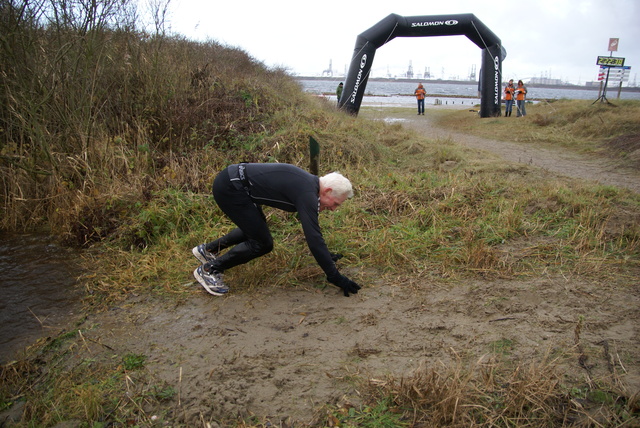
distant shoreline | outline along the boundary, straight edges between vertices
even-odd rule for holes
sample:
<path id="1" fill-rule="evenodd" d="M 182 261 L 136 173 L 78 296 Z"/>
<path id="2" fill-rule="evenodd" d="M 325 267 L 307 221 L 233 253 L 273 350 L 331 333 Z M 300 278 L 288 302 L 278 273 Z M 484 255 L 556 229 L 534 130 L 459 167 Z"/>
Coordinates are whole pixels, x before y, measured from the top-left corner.
<path id="1" fill-rule="evenodd" d="M 413 83 L 417 83 L 421 82 L 429 84 L 436 84 L 434 83 L 445 84 L 478 85 L 477 81 L 450 80 L 438 79 L 418 79 L 396 78 L 378 78 L 371 78 L 367 81 L 376 82 L 392 82 Z M 592 86 L 567 84 L 563 85 L 528 84 L 527 87 L 532 88 L 566 89 L 574 89 L 596 91 L 601 90 L 599 85 Z M 326 76 L 322 77 L 316 76 L 292 76 L 298 80 L 314 80 L 335 81 L 337 82 L 346 80 L 344 77 L 336 77 Z M 633 87 L 623 86 L 621 89 L 622 92 L 640 92 L 640 87 Z M 618 90 L 618 86 L 608 86 L 606 91 Z"/>

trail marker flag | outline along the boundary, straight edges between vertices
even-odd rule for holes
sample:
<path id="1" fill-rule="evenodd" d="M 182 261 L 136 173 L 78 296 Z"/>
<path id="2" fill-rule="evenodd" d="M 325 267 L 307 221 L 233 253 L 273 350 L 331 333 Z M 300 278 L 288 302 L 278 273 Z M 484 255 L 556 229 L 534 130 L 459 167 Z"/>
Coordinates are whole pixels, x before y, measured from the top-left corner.
<path id="1" fill-rule="evenodd" d="M 320 146 L 318 142 L 311 136 L 309 138 L 310 162 L 310 173 L 314 175 L 319 175 L 319 162 Z"/>

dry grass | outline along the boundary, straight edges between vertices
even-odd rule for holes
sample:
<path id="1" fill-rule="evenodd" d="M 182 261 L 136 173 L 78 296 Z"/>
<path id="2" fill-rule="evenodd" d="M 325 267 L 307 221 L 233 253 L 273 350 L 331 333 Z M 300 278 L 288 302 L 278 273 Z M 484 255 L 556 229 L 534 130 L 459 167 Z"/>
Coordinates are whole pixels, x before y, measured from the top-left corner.
<path id="1" fill-rule="evenodd" d="M 431 368 L 421 367 L 414 373 L 398 380 L 390 379 L 385 382 L 383 389 L 392 397 L 399 408 L 406 409 L 405 413 L 413 425 L 465 427 L 474 426 L 552 426 L 561 424 L 566 418 L 565 413 L 566 395 L 559 386 L 561 377 L 556 374 L 551 363 L 542 363 L 516 367 L 511 370 L 506 370 L 494 359 L 482 359 L 470 368 L 466 368 L 460 361 L 453 366 L 448 367 L 442 364 Z"/>
<path id="2" fill-rule="evenodd" d="M 360 426 L 351 422 L 365 418 L 369 424 L 364 426 L 449 427 L 497 427 L 634 426 L 637 422 L 637 396 L 632 396 L 620 383 L 615 374 L 606 379 L 591 380 L 586 385 L 568 384 L 562 368 L 565 359 L 577 359 L 579 355 L 570 354 L 562 358 L 547 355 L 536 361 L 508 363 L 501 355 L 499 347 L 495 353 L 486 355 L 474 362 L 464 361 L 453 349 L 451 363 L 437 362 L 432 365 L 423 364 L 412 372 L 400 377 L 387 376 L 383 379 L 366 379 L 361 387 L 365 392 L 365 405 L 355 412 L 350 404 L 329 408 L 327 412 L 315 426 Z M 376 424 L 376 417 L 366 419 L 365 415 L 381 403 L 386 403 L 388 413 L 399 417 L 395 425 Z"/>

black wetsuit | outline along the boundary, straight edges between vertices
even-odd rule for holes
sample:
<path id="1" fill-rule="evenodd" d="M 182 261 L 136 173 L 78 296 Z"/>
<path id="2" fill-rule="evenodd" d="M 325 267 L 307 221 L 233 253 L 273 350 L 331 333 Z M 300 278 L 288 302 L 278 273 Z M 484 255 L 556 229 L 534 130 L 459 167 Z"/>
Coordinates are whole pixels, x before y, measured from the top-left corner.
<path id="1" fill-rule="evenodd" d="M 260 206 L 264 205 L 290 212 L 297 212 L 309 248 L 317 262 L 330 279 L 339 273 L 323 238 L 318 219 L 320 205 L 319 194 L 320 189 L 319 178 L 293 165 L 275 163 L 259 164 L 249 163 L 231 165 L 220 173 L 215 179 L 213 185 L 213 195 L 220 208 L 238 227 L 216 241 L 206 244 L 207 250 L 216 253 L 223 249 L 233 247 L 214 261 L 207 264 L 207 270 L 216 270 L 220 272 L 246 262 L 270 252 L 273 247 L 273 240 Z"/>

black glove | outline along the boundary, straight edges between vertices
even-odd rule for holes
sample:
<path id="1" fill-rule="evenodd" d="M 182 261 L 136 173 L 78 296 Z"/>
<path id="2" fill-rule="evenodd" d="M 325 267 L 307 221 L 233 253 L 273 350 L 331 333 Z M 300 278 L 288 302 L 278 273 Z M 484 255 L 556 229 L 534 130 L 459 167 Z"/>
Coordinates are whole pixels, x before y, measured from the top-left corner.
<path id="1" fill-rule="evenodd" d="M 335 262 L 336 262 L 340 259 L 343 258 L 343 255 L 339 253 L 330 253 L 331 257 L 331 259 Z"/>
<path id="2" fill-rule="evenodd" d="M 343 290 L 344 296 L 349 297 L 349 293 L 356 294 L 361 287 L 356 283 L 345 276 L 338 273 L 334 276 L 330 278 L 327 278 L 331 283 L 337 286 Z"/>

